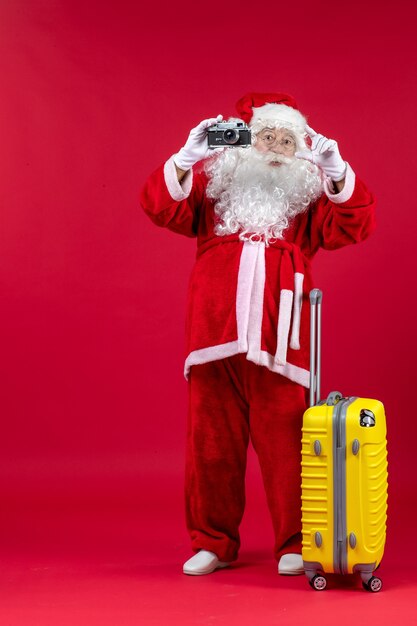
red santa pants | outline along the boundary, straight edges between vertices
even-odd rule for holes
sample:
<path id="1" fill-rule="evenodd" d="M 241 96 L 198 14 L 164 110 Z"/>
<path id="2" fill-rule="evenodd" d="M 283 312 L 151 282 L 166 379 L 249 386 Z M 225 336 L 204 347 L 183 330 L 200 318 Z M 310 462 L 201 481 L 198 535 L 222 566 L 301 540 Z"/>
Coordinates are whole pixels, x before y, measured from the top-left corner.
<path id="1" fill-rule="evenodd" d="M 302 415 L 306 407 L 307 392 L 305 388 L 246 359 L 246 355 L 242 354 L 225 359 L 191 367 L 189 383 L 189 411 L 186 464 L 186 518 L 194 552 L 203 549 L 214 552 L 220 560 L 230 562 L 236 559 L 240 545 L 239 528 L 245 505 L 245 475 L 249 437 L 258 456 L 275 535 L 275 555 L 277 559 L 286 552 L 301 553 L 301 505 L 300 468 Z"/>

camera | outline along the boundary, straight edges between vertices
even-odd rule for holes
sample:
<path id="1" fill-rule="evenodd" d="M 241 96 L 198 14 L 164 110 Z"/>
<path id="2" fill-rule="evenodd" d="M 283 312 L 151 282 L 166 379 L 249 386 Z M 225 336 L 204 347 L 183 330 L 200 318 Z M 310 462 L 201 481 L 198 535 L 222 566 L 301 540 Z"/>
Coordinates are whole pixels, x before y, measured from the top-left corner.
<path id="1" fill-rule="evenodd" d="M 237 121 L 239 122 L 219 122 L 209 127 L 207 131 L 208 143 L 208 148 L 213 149 L 220 146 L 239 147 L 249 147 L 251 144 L 251 131 L 247 125 L 243 122 Z"/>

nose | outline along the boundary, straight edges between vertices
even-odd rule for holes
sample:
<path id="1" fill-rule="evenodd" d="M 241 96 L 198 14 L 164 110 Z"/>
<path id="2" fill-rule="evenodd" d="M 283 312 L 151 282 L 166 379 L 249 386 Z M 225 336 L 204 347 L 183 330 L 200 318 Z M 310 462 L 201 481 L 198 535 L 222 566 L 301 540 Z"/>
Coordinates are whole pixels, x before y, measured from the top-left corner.
<path id="1" fill-rule="evenodd" d="M 284 146 L 281 145 L 280 142 L 274 142 L 276 143 L 272 146 L 271 146 L 270 150 L 276 154 L 284 155 L 285 154 L 285 150 Z"/>

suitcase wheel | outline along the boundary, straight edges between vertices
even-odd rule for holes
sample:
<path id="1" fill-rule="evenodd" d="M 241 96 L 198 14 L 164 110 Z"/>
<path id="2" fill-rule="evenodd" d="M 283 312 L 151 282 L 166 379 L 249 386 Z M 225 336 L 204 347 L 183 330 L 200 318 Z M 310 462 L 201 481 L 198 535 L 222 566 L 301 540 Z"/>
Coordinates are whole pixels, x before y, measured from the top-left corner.
<path id="1" fill-rule="evenodd" d="M 363 587 L 368 591 L 375 593 L 380 591 L 382 587 L 382 581 L 379 577 L 372 576 L 367 583 L 363 582 Z"/>
<path id="2" fill-rule="evenodd" d="M 320 575 L 315 575 L 309 582 L 312 588 L 313 588 L 318 591 L 321 591 L 325 589 L 327 585 L 327 580 L 324 576 Z"/>

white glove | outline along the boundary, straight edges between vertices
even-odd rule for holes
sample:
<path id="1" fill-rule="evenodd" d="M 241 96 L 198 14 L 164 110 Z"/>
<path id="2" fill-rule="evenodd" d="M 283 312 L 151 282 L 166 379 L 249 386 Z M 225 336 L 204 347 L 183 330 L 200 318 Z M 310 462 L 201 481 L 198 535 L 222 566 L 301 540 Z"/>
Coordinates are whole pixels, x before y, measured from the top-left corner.
<path id="1" fill-rule="evenodd" d="M 197 126 L 191 130 L 185 145 L 180 150 L 173 158 L 176 165 L 182 170 L 187 171 L 197 162 L 213 154 L 213 150 L 209 150 L 207 143 L 207 128 L 218 122 L 222 121 L 223 116 L 218 114 L 217 118 L 211 118 L 204 120 Z"/>
<path id="2" fill-rule="evenodd" d="M 316 132 L 310 127 L 306 125 L 306 129 L 307 133 L 312 140 L 311 150 L 309 149 L 302 150 L 295 153 L 295 157 L 306 159 L 321 168 L 325 175 L 335 182 L 340 181 L 345 178 L 347 166 L 345 161 L 341 157 L 339 151 L 337 142 L 322 135 Z"/>

